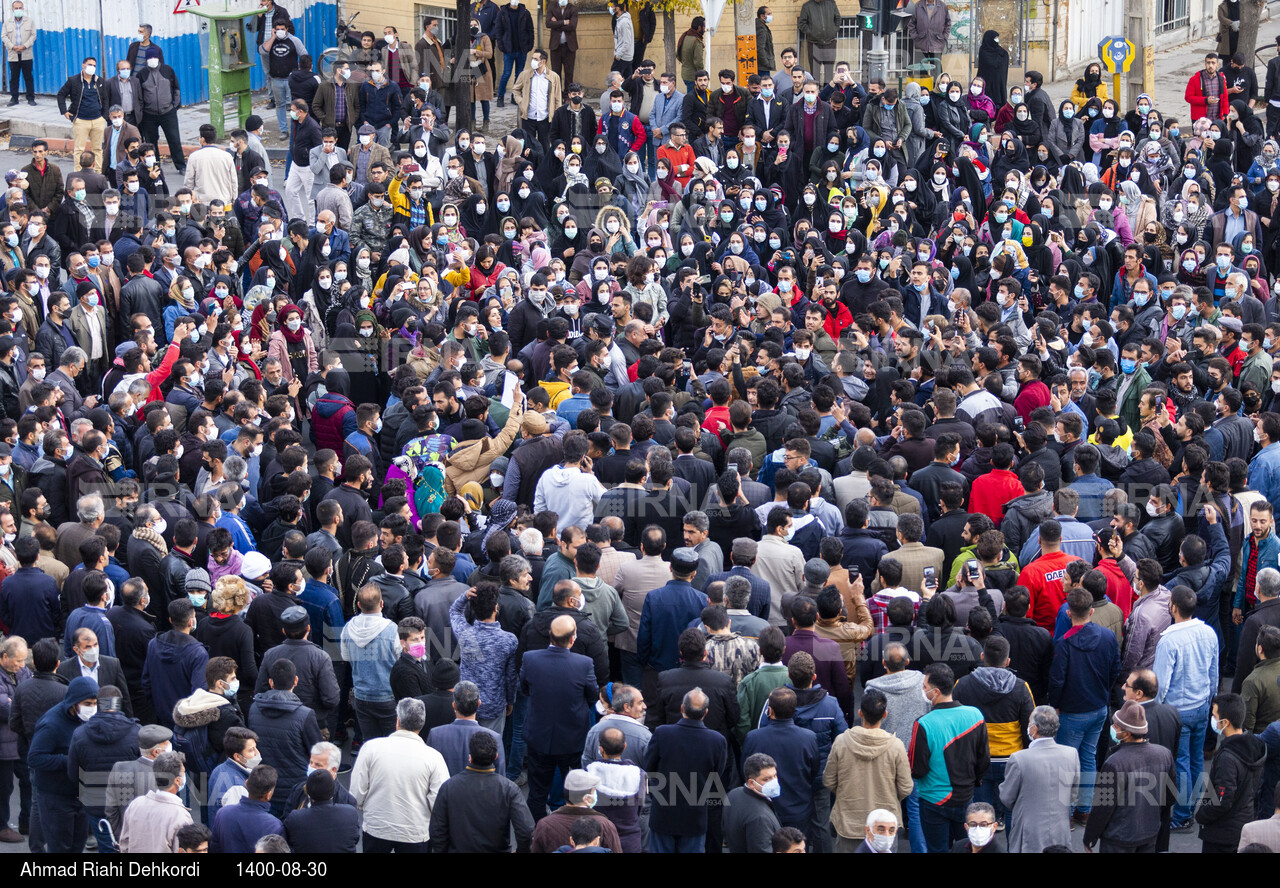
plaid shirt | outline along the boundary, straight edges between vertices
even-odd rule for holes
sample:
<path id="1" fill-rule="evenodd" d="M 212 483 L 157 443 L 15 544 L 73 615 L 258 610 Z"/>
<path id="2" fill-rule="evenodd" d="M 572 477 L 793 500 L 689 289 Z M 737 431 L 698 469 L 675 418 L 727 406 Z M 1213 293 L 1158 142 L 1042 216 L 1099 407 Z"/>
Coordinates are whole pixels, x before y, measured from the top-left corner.
<path id="1" fill-rule="evenodd" d="M 887 609 L 890 603 L 894 598 L 902 596 L 910 598 L 913 603 L 913 619 L 918 614 L 921 602 L 920 594 L 901 587 L 882 589 L 866 601 L 873 623 L 875 634 L 884 634 L 887 623 Z"/>

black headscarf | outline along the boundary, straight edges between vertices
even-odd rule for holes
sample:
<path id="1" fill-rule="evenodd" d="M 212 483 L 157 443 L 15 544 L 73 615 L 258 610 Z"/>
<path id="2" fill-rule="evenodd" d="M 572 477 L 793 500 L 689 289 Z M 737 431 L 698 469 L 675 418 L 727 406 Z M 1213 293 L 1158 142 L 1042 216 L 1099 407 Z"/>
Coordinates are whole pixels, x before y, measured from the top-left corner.
<path id="1" fill-rule="evenodd" d="M 1010 59 L 1009 52 L 998 44 L 999 34 L 994 30 L 987 30 L 983 36 L 978 56 L 977 75 L 984 80 L 986 94 L 998 108 L 1007 103 L 1007 81 Z"/>

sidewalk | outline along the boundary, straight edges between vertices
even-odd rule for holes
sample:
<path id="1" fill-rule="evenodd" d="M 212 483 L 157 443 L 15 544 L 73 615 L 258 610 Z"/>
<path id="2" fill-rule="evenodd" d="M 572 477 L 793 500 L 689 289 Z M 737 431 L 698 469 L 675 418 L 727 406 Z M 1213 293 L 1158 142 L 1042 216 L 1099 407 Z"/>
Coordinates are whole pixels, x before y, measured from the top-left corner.
<path id="1" fill-rule="evenodd" d="M 56 97 L 37 94 L 37 105 L 33 107 L 23 102 L 11 108 L 0 100 L 0 126 L 8 123 L 11 149 L 26 149 L 37 137 L 48 141 L 52 153 L 69 154 L 72 146 L 72 123 L 58 113 Z M 279 136 L 274 109 L 268 109 L 266 92 L 255 94 L 252 111 L 264 119 L 263 141 L 273 162 L 284 163 L 287 141 Z M 209 121 L 209 103 L 181 107 L 178 112 L 179 132 L 185 150 L 189 153 L 199 148 L 198 127 Z M 513 102 L 508 101 L 505 107 L 498 108 L 495 100 L 491 105 L 490 135 L 504 136 L 516 127 L 517 112 Z M 161 132 L 157 147 L 162 158 L 169 155 L 167 142 Z M 477 102 L 476 111 L 479 116 L 482 110 Z"/>

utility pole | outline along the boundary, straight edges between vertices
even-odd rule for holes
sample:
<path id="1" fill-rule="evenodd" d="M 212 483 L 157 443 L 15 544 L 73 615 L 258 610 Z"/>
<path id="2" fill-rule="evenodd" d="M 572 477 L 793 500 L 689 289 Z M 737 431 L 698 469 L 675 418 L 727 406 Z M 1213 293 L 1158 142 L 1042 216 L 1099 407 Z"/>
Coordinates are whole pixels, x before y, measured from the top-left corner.
<path id="1" fill-rule="evenodd" d="M 455 11 L 457 19 L 453 47 L 456 60 L 450 80 L 454 97 L 455 125 L 457 130 L 465 129 L 469 131 L 473 122 L 472 84 L 475 70 L 470 67 L 470 0 L 456 0 Z"/>
<path id="2" fill-rule="evenodd" d="M 872 49 L 867 53 L 868 65 L 868 81 L 878 78 L 885 81 L 889 58 L 889 54 L 886 48 L 885 35 L 875 32 L 872 36 Z"/>

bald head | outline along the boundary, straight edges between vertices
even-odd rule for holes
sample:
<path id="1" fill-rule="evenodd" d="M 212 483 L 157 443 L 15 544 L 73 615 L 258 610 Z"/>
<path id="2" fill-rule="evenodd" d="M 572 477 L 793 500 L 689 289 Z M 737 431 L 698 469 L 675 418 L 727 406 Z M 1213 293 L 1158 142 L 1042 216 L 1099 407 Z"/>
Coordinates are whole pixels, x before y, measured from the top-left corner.
<path id="1" fill-rule="evenodd" d="M 571 648 L 576 638 L 576 623 L 572 616 L 565 615 L 554 618 L 551 624 L 551 640 L 554 645 L 564 648 Z"/>
<path id="2" fill-rule="evenodd" d="M 608 516 L 603 519 L 601 523 L 609 531 L 611 543 L 622 539 L 625 533 L 625 526 L 621 517 L 615 516 Z"/>
<path id="3" fill-rule="evenodd" d="M 681 707 L 682 715 L 686 718 L 700 721 L 704 719 L 709 706 L 709 698 L 700 687 L 696 687 L 684 695 Z"/>

